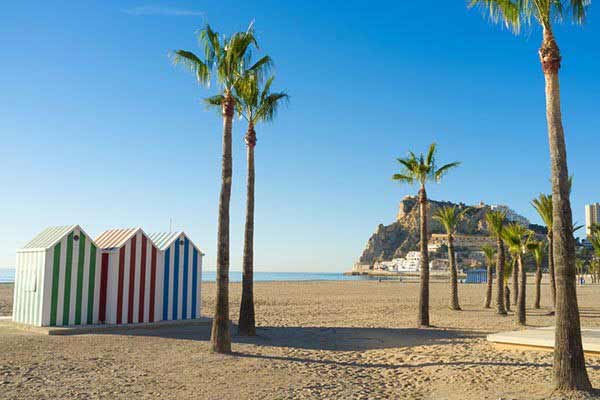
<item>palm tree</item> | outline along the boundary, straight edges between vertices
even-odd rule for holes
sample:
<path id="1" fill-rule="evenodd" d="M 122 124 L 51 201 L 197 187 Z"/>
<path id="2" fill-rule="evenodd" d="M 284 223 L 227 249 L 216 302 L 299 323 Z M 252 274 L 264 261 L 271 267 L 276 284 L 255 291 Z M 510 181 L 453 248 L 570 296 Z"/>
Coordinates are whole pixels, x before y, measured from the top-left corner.
<path id="1" fill-rule="evenodd" d="M 487 286 L 484 307 L 487 308 L 491 308 L 492 291 L 493 283 L 493 267 L 494 259 L 496 255 L 496 249 L 489 245 L 485 245 L 481 248 L 486 258 L 487 270 Z M 498 280 L 502 281 L 502 277 L 498 276 L 497 277 Z"/>
<path id="2" fill-rule="evenodd" d="M 533 257 L 536 266 L 535 283 L 536 292 L 535 293 L 534 308 L 539 309 L 541 308 L 540 305 L 541 287 L 542 275 L 541 265 L 543 260 L 544 255 L 545 243 L 541 241 L 532 240 L 527 243 L 527 249 Z"/>
<path id="3" fill-rule="evenodd" d="M 504 276 L 505 264 L 505 253 L 503 237 L 503 233 L 505 226 L 506 217 L 504 213 L 500 211 L 491 211 L 486 214 L 486 219 L 488 230 L 492 236 L 496 238 L 497 242 L 497 262 L 496 273 L 498 278 L 497 281 L 497 296 L 496 301 L 497 309 L 497 313 L 501 315 L 506 315 L 508 310 L 510 309 L 510 304 L 505 301 L 504 288 L 505 286 L 503 280 L 499 278 Z"/>
<path id="4" fill-rule="evenodd" d="M 504 297 L 505 295 L 504 303 L 506 306 L 506 311 L 511 311 L 510 306 L 510 289 L 508 284 L 509 278 L 512 274 L 513 269 L 517 268 L 516 263 L 516 258 L 511 257 L 509 251 L 509 255 L 505 265 L 503 277 L 504 289 Z"/>
<path id="5" fill-rule="evenodd" d="M 420 265 L 420 292 L 418 312 L 418 325 L 425 327 L 430 326 L 429 311 L 429 270 L 428 245 L 427 208 L 427 197 L 425 185 L 429 182 L 439 182 L 444 175 L 451 169 L 456 167 L 461 164 L 457 162 L 450 163 L 437 168 L 435 156 L 436 154 L 436 144 L 432 143 L 425 157 L 422 153 L 418 158 L 412 151 L 407 158 L 399 158 L 398 161 L 402 166 L 401 172 L 393 175 L 393 179 L 405 183 L 412 184 L 416 182 L 420 185 L 419 195 L 420 225 L 420 252 L 421 256 Z"/>
<path id="6" fill-rule="evenodd" d="M 518 297 L 516 314 L 518 323 L 523 326 L 526 325 L 526 273 L 523 261 L 523 254 L 526 248 L 527 238 L 530 233 L 530 231 L 518 223 L 510 223 L 505 227 L 503 235 L 504 240 L 512 254 L 518 268 L 517 272 L 520 277 L 520 284 L 515 285 L 513 282 L 513 290 L 518 290 Z M 515 276 L 515 272 L 513 270 L 513 277 Z"/>
<path id="7" fill-rule="evenodd" d="M 228 38 L 222 37 L 208 25 L 199 32 L 198 39 L 203 48 L 204 58 L 202 59 L 192 52 L 184 50 L 177 50 L 173 52 L 173 62 L 184 66 L 192 72 L 201 85 L 206 86 L 210 84 L 212 71 L 216 72 L 216 80 L 221 88 L 222 101 L 221 105 L 223 120 L 223 137 L 222 172 L 221 189 L 219 201 L 217 253 L 217 288 L 216 303 L 211 335 L 211 347 L 213 351 L 221 353 L 231 353 L 231 337 L 229 329 L 229 296 L 228 292 L 229 274 L 229 215 L 232 175 L 232 127 L 235 105 L 235 101 L 232 93 L 235 86 L 249 71 L 257 72 L 267 70 L 271 62 L 269 57 L 263 57 L 253 65 L 249 65 L 250 47 L 258 47 L 252 25 L 244 32 L 238 32 Z"/>
<path id="8" fill-rule="evenodd" d="M 556 303 L 556 284 L 553 253 L 553 239 L 552 228 L 553 224 L 552 207 L 552 196 L 550 195 L 540 194 L 538 197 L 532 200 L 532 204 L 543 221 L 547 229 L 548 253 L 548 269 L 550 277 L 550 283 L 553 309 L 555 309 Z"/>
<path id="9" fill-rule="evenodd" d="M 579 312 L 576 294 L 576 287 L 573 277 L 575 273 L 575 248 L 572 236 L 572 214 L 569 196 L 569 176 L 567 162 L 566 147 L 561 113 L 559 79 L 558 75 L 562 58 L 553 31 L 553 21 L 559 21 L 567 14 L 572 15 L 574 23 L 584 23 L 589 0 L 469 0 L 470 7 L 479 5 L 489 13 L 494 21 L 501 21 L 516 33 L 520 33 L 520 28 L 534 20 L 541 26 L 543 35 L 539 56 L 545 80 L 546 111 L 551 165 L 553 212 L 553 256 L 555 264 L 556 286 L 557 291 L 554 366 L 554 381 L 557 389 L 590 390 L 591 386 L 586 370 L 582 344 Z"/>
<path id="10" fill-rule="evenodd" d="M 254 214 L 255 192 L 255 148 L 257 140 L 255 128 L 258 123 L 272 121 L 277 114 L 278 109 L 281 104 L 289 100 L 289 96 L 284 92 L 270 92 L 274 76 L 269 77 L 261 88 L 261 76 L 253 71 L 249 71 L 234 87 L 234 96 L 238 112 L 248 123 L 247 131 L 244 139 L 247 147 L 247 162 L 248 166 L 247 185 L 246 215 L 244 241 L 243 260 L 242 295 L 238 327 L 238 334 L 246 336 L 256 336 L 255 313 L 253 291 L 253 272 Z M 206 100 L 209 105 L 218 105 L 222 103 L 222 94 Z"/>
<path id="11" fill-rule="evenodd" d="M 451 276 L 450 295 L 450 302 L 449 307 L 453 310 L 460 310 L 458 295 L 458 288 L 457 267 L 455 258 L 454 239 L 453 235 L 455 234 L 459 221 L 463 218 L 464 212 L 459 211 L 456 206 L 445 206 L 437 210 L 433 218 L 442 224 L 447 233 L 448 249 L 449 264 Z"/>

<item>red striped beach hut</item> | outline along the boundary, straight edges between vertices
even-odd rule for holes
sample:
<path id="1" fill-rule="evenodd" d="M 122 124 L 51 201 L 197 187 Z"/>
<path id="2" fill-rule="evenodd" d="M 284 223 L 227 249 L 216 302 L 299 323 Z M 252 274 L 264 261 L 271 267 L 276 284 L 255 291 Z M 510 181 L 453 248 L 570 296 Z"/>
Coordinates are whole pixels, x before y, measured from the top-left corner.
<path id="1" fill-rule="evenodd" d="M 156 245 L 160 252 L 159 260 L 160 282 L 157 286 L 157 295 L 160 306 L 159 315 L 162 320 L 182 320 L 200 318 L 202 259 L 204 254 L 189 238 L 184 232 L 169 232 L 167 233 L 155 233 L 148 235 Z"/>
<path id="2" fill-rule="evenodd" d="M 100 292 L 99 288 L 100 272 L 99 264 L 100 256 L 96 244 L 79 225 L 48 227 L 17 252 L 13 308 L 13 321 L 36 326 L 60 326 L 89 325 L 99 323 L 98 311 Z"/>
<path id="3" fill-rule="evenodd" d="M 101 266 L 99 308 L 98 314 L 100 321 L 109 324 L 151 323 L 160 320 L 160 308 L 156 298 L 158 277 L 158 262 L 159 252 L 156 246 L 148 237 L 141 228 L 132 228 L 128 229 L 114 229 L 106 231 L 95 239 L 101 253 Z"/>

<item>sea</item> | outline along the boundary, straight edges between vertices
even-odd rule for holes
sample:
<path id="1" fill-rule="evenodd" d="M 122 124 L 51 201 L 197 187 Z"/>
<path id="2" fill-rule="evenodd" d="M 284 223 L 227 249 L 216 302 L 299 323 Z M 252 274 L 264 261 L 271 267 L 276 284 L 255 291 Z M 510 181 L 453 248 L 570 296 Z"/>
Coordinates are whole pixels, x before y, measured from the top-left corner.
<path id="1" fill-rule="evenodd" d="M 330 273 L 308 272 L 264 272 L 258 271 L 254 273 L 254 281 L 317 281 L 340 281 L 373 280 L 394 280 L 399 278 L 393 277 L 385 277 L 355 276 L 344 275 L 343 273 Z M 14 282 L 15 276 L 15 268 L 0 268 L 0 283 L 10 283 Z M 202 274 L 202 281 L 215 281 L 216 277 L 216 271 L 212 270 L 205 270 Z M 230 271 L 230 282 L 241 282 L 242 278 L 242 271 Z"/>

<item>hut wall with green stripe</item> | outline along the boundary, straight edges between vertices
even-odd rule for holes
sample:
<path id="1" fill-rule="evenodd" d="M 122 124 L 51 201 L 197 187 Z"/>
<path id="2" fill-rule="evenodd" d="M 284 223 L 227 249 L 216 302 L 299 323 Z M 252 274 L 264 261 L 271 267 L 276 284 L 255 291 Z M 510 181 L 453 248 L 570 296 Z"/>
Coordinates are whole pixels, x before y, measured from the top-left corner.
<path id="1" fill-rule="evenodd" d="M 39 326 L 65 326 L 98 324 L 98 314 L 100 275 L 100 252 L 85 233 L 75 229 L 46 251 L 20 251 L 17 256 L 13 321 Z"/>

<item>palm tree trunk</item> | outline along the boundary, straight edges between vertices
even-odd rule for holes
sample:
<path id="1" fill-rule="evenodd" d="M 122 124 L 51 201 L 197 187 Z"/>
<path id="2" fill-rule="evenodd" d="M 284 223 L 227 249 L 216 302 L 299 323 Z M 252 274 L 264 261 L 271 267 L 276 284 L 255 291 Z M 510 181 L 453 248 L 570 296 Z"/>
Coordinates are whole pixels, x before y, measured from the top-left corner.
<path id="1" fill-rule="evenodd" d="M 519 284 L 518 274 L 519 272 L 517 267 L 516 266 L 513 268 L 512 275 L 512 304 L 515 305 L 518 303 L 519 293 L 519 287 L 518 282 Z"/>
<path id="2" fill-rule="evenodd" d="M 418 324 L 423 327 L 427 327 L 430 326 L 429 313 L 429 270 L 428 247 L 427 209 L 427 195 L 423 184 L 419 192 L 420 216 L 420 252 L 421 256 L 420 269 L 420 293 L 418 309 Z"/>
<path id="3" fill-rule="evenodd" d="M 211 337 L 211 347 L 213 351 L 220 353 L 231 353 L 231 337 L 229 327 L 229 295 L 228 291 L 229 277 L 229 224 L 230 220 L 229 215 L 232 175 L 232 125 L 234 109 L 234 102 L 231 94 L 227 91 L 223 105 L 223 143 L 222 166 L 222 179 L 219 203 L 217 250 L 217 280 L 215 313 L 212 326 Z"/>
<path id="4" fill-rule="evenodd" d="M 548 254 L 549 272 L 551 283 L 551 287 L 552 305 L 554 311 L 556 307 L 556 280 L 554 264 L 553 247 L 553 237 L 552 230 L 549 230 L 548 235 L 548 241 L 549 245 L 548 248 Z"/>
<path id="5" fill-rule="evenodd" d="M 560 93 L 558 73 L 561 60 L 560 52 L 550 27 L 544 26 L 542 47 L 539 52 L 545 79 L 546 109 L 551 163 L 553 214 L 553 253 L 555 265 L 556 289 L 556 316 L 554 366 L 554 382 L 557 389 L 568 389 L 591 390 L 591 385 L 586 370 L 582 344 L 579 312 L 576 293 L 575 277 L 575 253 L 572 226 L 572 219 L 566 149 L 560 105 Z"/>
<path id="6" fill-rule="evenodd" d="M 255 312 L 253 294 L 253 247 L 254 225 L 255 175 L 254 154 L 256 142 L 256 134 L 252 123 L 250 121 L 245 139 L 247 146 L 247 160 L 248 166 L 247 187 L 246 214 L 244 244 L 243 263 L 242 294 L 238 327 L 238 334 L 248 336 L 256 336 Z"/>
<path id="7" fill-rule="evenodd" d="M 459 303 L 458 292 L 458 286 L 457 269 L 455 257 L 455 253 L 452 234 L 448 234 L 448 251 L 451 276 L 450 299 L 450 309 L 455 310 L 461 310 Z"/>
<path id="8" fill-rule="evenodd" d="M 505 254 L 504 245 L 502 239 L 498 237 L 497 242 L 498 251 L 497 258 L 497 266 L 496 270 L 497 280 L 497 296 L 496 298 L 497 314 L 503 315 L 507 315 L 507 308 L 509 308 L 509 302 L 506 302 L 506 299 L 509 299 L 509 296 L 505 298 L 504 291 L 504 278 L 505 258 Z"/>
<path id="9" fill-rule="evenodd" d="M 517 307 L 517 314 L 518 324 L 524 326 L 526 325 L 526 273 L 524 264 L 522 254 L 518 254 L 517 259 L 520 281 L 519 293 Z"/>
<path id="10" fill-rule="evenodd" d="M 510 289 L 508 285 L 509 284 L 505 284 L 505 288 L 504 286 L 505 292 L 505 299 L 506 311 L 511 311 L 510 306 Z M 506 312 L 505 313 L 506 315 Z"/>
<path id="11" fill-rule="evenodd" d="M 484 305 L 485 308 L 491 308 L 492 289 L 493 285 L 493 273 L 492 264 L 489 259 L 488 261 L 487 270 L 487 284 L 485 300 Z"/>
<path id="12" fill-rule="evenodd" d="M 541 292 L 541 285 L 542 277 L 541 264 L 537 262 L 536 261 L 536 266 L 535 285 L 536 289 L 535 296 L 534 308 L 539 309 L 541 308 L 540 304 Z"/>

